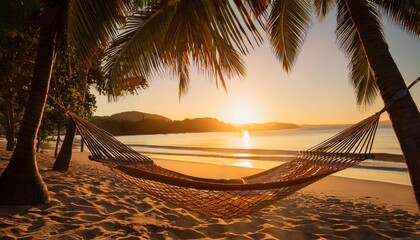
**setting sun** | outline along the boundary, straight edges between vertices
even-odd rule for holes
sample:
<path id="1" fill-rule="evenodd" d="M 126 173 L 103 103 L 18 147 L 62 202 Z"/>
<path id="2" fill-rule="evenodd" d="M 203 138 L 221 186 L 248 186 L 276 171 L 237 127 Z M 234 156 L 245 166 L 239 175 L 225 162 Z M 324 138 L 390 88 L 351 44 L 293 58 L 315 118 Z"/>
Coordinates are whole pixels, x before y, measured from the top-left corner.
<path id="1" fill-rule="evenodd" d="M 233 123 L 240 124 L 253 123 L 257 122 L 257 116 L 254 105 L 248 102 L 243 101 L 233 104 L 230 108 L 230 118 Z"/>
<path id="2" fill-rule="evenodd" d="M 235 123 L 241 124 L 245 123 L 249 123 L 253 121 L 254 117 L 254 116 L 250 109 L 243 106 L 244 107 L 238 108 L 235 111 L 234 109 L 235 120 L 234 118 Z"/>

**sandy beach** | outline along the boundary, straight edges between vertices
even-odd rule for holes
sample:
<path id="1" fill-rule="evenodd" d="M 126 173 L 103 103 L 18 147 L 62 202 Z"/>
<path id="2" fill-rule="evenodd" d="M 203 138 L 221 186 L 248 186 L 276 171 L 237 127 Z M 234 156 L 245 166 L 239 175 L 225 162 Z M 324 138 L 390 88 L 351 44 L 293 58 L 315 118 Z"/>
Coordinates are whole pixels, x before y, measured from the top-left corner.
<path id="1" fill-rule="evenodd" d="M 0 239 L 420 239 L 420 215 L 410 186 L 337 177 L 328 177 L 304 189 L 289 197 L 246 217 L 232 219 L 210 218 L 176 207 L 144 193 L 134 185 L 119 177 L 102 165 L 88 160 L 88 153 L 75 153 L 69 171 L 65 173 L 52 171 L 53 159 L 50 153 L 38 154 L 37 159 L 40 171 L 49 189 L 51 198 L 50 202 L 36 206 L 0 206 Z M 157 159 L 155 163 L 173 170 L 202 177 L 227 178 L 248 175 L 262 170 L 239 167 L 165 160 Z M 5 152 L 3 143 L 0 147 L 0 173 L 5 168 L 12 152 Z"/>

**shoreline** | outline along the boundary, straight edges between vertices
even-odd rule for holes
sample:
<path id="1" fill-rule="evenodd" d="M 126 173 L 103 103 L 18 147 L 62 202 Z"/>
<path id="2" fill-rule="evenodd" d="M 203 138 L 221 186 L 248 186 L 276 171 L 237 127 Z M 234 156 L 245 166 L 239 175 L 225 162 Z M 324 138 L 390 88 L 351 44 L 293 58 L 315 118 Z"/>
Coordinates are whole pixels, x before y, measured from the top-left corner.
<path id="1" fill-rule="evenodd" d="M 52 171 L 53 160 L 50 151 L 45 154 L 37 154 L 37 161 L 40 172 L 47 185 L 51 199 L 48 203 L 35 206 L 0 206 L 0 236 L 4 236 L 8 239 L 26 238 L 31 239 L 207 239 L 294 239 L 302 240 L 329 239 L 420 239 L 420 216 L 411 187 L 401 185 L 329 176 L 307 187 L 288 197 L 245 217 L 230 219 L 205 217 L 172 205 L 143 192 L 137 187 L 118 176 L 101 164 L 87 160 L 88 153 L 75 152 L 68 172 L 63 173 Z M 156 163 L 169 169 L 203 177 L 235 177 L 248 175 L 262 170 L 233 166 L 219 166 L 212 164 L 183 162 L 160 159 L 154 159 Z M 5 168 L 12 153 L 4 151 L 0 143 L 0 173 Z"/>
<path id="2" fill-rule="evenodd" d="M 226 155 L 208 154 L 209 157 L 218 156 L 224 158 L 240 158 L 242 157 L 237 155 L 238 153 L 243 154 L 248 154 L 254 159 L 258 161 L 259 159 L 266 160 L 271 160 L 275 161 L 282 156 L 285 158 L 289 158 L 298 154 L 300 152 L 296 150 L 267 149 L 258 149 L 236 148 L 223 148 L 209 147 L 181 146 L 159 145 L 137 144 L 126 144 L 130 147 L 135 147 L 155 149 L 185 150 L 203 152 L 230 153 L 234 155 Z M 404 156 L 400 154 L 383 153 L 377 152 L 378 153 L 372 153 L 376 158 L 371 160 L 376 161 L 393 162 L 400 163 L 405 163 Z M 143 153 L 155 154 L 155 152 L 145 151 L 140 151 Z M 176 153 L 166 153 L 166 155 L 181 155 Z M 187 154 L 190 156 L 196 156 L 199 154 Z"/>

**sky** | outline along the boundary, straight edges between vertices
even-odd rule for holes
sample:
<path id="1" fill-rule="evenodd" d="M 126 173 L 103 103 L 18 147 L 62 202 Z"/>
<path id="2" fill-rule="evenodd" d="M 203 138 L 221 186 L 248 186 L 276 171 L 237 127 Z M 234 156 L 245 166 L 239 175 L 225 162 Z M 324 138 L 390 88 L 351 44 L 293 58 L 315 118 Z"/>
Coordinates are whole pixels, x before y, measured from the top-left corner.
<path id="1" fill-rule="evenodd" d="M 348 62 L 336 43 L 334 31 L 335 27 L 335 14 L 331 14 L 321 22 L 315 18 L 308 33 L 305 43 L 291 72 L 286 73 L 270 48 L 268 41 L 245 57 L 246 75 L 241 77 L 226 78 L 227 92 L 221 87 L 217 88 L 212 79 L 206 77 L 195 72 L 192 67 L 190 71 L 190 89 L 180 100 L 178 96 L 178 79 L 169 74 L 163 74 L 150 80 L 150 87 L 141 91 L 137 95 L 120 97 L 117 102 L 108 102 L 107 96 L 101 96 L 94 91 L 97 98 L 97 107 L 96 116 L 106 116 L 125 111 L 137 111 L 162 115 L 173 120 L 182 120 L 186 118 L 211 117 L 230 123 L 246 123 L 279 122 L 301 124 L 340 124 L 355 123 L 380 110 L 383 106 L 382 100 L 379 96 L 374 104 L 368 107 L 357 107 L 356 98 L 349 79 Z M 411 36 L 384 20 L 384 32 L 391 53 L 405 80 L 407 85 L 420 76 L 420 39 Z M 420 107 L 420 84 L 412 88 L 411 93 L 418 107 Z M 383 114 L 381 120 L 388 120 L 387 114 Z"/>

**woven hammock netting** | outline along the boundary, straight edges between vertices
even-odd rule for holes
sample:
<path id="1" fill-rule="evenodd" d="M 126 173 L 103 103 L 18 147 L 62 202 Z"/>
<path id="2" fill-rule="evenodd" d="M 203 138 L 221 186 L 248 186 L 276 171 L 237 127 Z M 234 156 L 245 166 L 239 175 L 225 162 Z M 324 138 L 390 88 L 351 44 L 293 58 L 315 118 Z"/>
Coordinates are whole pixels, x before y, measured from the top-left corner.
<path id="1" fill-rule="evenodd" d="M 72 113 L 67 113 L 75 123 L 82 138 L 91 152 L 91 160 L 100 162 L 112 169 L 115 173 L 125 178 L 139 187 L 145 192 L 178 206 L 204 215 L 225 218 L 232 218 L 247 215 L 259 210 L 331 174 L 350 167 L 364 160 L 372 157 L 370 153 L 380 117 L 380 112 L 348 128 L 319 144 L 305 151 L 300 152 L 294 159 L 266 171 L 239 179 L 222 180 L 193 177 L 163 168 L 155 164 L 152 159 L 139 153 L 120 142 L 110 134 Z"/>

